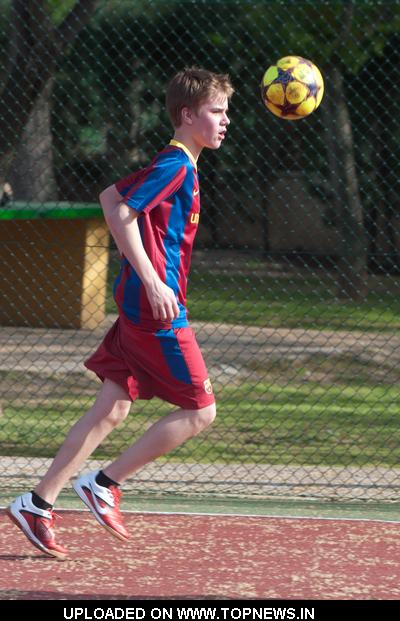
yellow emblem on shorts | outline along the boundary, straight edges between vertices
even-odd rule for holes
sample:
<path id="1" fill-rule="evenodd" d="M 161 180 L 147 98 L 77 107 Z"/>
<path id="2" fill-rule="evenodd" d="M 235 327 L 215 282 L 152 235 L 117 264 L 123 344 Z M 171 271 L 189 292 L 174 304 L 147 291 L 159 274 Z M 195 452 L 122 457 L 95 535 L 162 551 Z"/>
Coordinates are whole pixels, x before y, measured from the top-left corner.
<path id="1" fill-rule="evenodd" d="M 206 393 L 208 394 L 212 394 L 213 392 L 213 390 L 211 382 L 209 378 L 207 378 L 204 382 L 204 388 Z"/>

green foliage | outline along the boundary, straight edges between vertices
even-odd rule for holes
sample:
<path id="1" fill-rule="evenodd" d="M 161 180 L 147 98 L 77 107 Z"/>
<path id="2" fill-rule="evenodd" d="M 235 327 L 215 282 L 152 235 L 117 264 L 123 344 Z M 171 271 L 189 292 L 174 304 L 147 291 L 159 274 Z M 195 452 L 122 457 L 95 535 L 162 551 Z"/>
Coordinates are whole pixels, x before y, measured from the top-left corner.
<path id="1" fill-rule="evenodd" d="M 322 69 L 329 94 L 329 65 L 333 52 L 338 46 L 343 19 L 344 2 L 334 1 L 319 3 L 309 1 L 283 3 L 276 0 L 268 2 L 209 2 L 146 0 L 135 2 L 115 0 L 102 3 L 88 26 L 60 65 L 55 89 L 53 122 L 56 145 L 56 165 L 61 174 L 65 166 L 74 168 L 76 160 L 102 160 L 103 183 L 124 173 L 128 167 L 142 165 L 168 139 L 171 129 L 163 107 L 166 84 L 171 75 L 183 66 L 195 64 L 230 73 L 236 88 L 231 107 L 232 124 L 229 138 L 218 157 L 218 166 L 235 179 L 241 173 L 250 176 L 257 167 L 265 178 L 275 173 L 278 167 L 292 167 L 298 154 L 302 154 L 301 166 L 322 172 L 326 166 L 324 131 L 321 112 L 314 114 L 299 128 L 275 119 L 262 108 L 259 93 L 259 82 L 266 67 L 282 55 L 293 53 L 310 58 Z M 399 3 L 355 3 L 349 39 L 340 50 L 342 64 L 350 79 L 375 54 L 381 55 L 391 33 L 398 28 L 400 16 Z M 212 195 L 215 189 L 207 156 L 202 167 L 204 182 Z M 64 4 L 53 0 L 51 6 L 57 20 L 66 10 Z M 93 139 L 88 142 L 88 126 Z M 255 193 L 263 192 L 258 183 Z M 352 95 L 348 101 L 352 107 Z"/>
<path id="2" fill-rule="evenodd" d="M 46 0 L 47 7 L 55 25 L 59 25 L 65 18 L 69 13 L 74 6 L 78 0 Z"/>

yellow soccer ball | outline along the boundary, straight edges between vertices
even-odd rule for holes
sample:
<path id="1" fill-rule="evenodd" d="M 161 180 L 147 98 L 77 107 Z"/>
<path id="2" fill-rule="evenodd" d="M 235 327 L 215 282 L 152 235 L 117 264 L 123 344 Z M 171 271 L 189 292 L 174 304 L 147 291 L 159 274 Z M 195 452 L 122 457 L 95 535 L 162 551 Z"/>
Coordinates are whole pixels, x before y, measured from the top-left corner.
<path id="1" fill-rule="evenodd" d="M 275 116 L 288 120 L 296 120 L 307 117 L 320 105 L 324 91 L 324 82 L 320 71 L 312 62 L 299 56 L 284 56 L 274 65 L 270 66 L 264 74 L 261 83 L 261 96 L 264 104 Z"/>

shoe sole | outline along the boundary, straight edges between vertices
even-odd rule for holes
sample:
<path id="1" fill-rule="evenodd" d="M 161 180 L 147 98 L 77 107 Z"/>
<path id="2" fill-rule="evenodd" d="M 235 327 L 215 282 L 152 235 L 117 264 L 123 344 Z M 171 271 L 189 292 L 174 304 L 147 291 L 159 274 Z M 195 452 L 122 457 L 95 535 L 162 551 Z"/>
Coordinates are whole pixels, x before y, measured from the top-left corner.
<path id="1" fill-rule="evenodd" d="M 30 543 L 39 550 L 52 558 L 56 558 L 60 560 L 64 560 L 67 558 L 67 554 L 55 551 L 51 551 L 45 547 L 41 544 L 32 539 L 31 534 L 18 519 L 12 512 L 11 508 L 9 506 L 5 512 L 9 518 L 24 534 Z"/>
<path id="2" fill-rule="evenodd" d="M 124 536 L 120 534 L 105 523 L 100 517 L 94 509 L 83 490 L 84 489 L 80 486 L 73 484 L 73 488 L 76 493 L 79 497 L 89 509 L 100 525 L 104 527 L 111 535 L 119 540 L 124 542 L 128 541 L 128 537 L 124 537 Z"/>

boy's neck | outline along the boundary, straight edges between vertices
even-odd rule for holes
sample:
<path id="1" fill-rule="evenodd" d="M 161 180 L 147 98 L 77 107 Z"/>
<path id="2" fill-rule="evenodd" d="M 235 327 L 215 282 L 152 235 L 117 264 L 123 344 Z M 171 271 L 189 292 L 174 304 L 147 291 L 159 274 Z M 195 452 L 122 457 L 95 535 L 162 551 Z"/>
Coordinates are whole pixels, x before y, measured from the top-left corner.
<path id="1" fill-rule="evenodd" d="M 182 144 L 189 150 L 192 155 L 196 163 L 203 148 L 197 143 L 189 136 L 178 128 L 176 129 L 174 135 L 172 139 Z"/>

